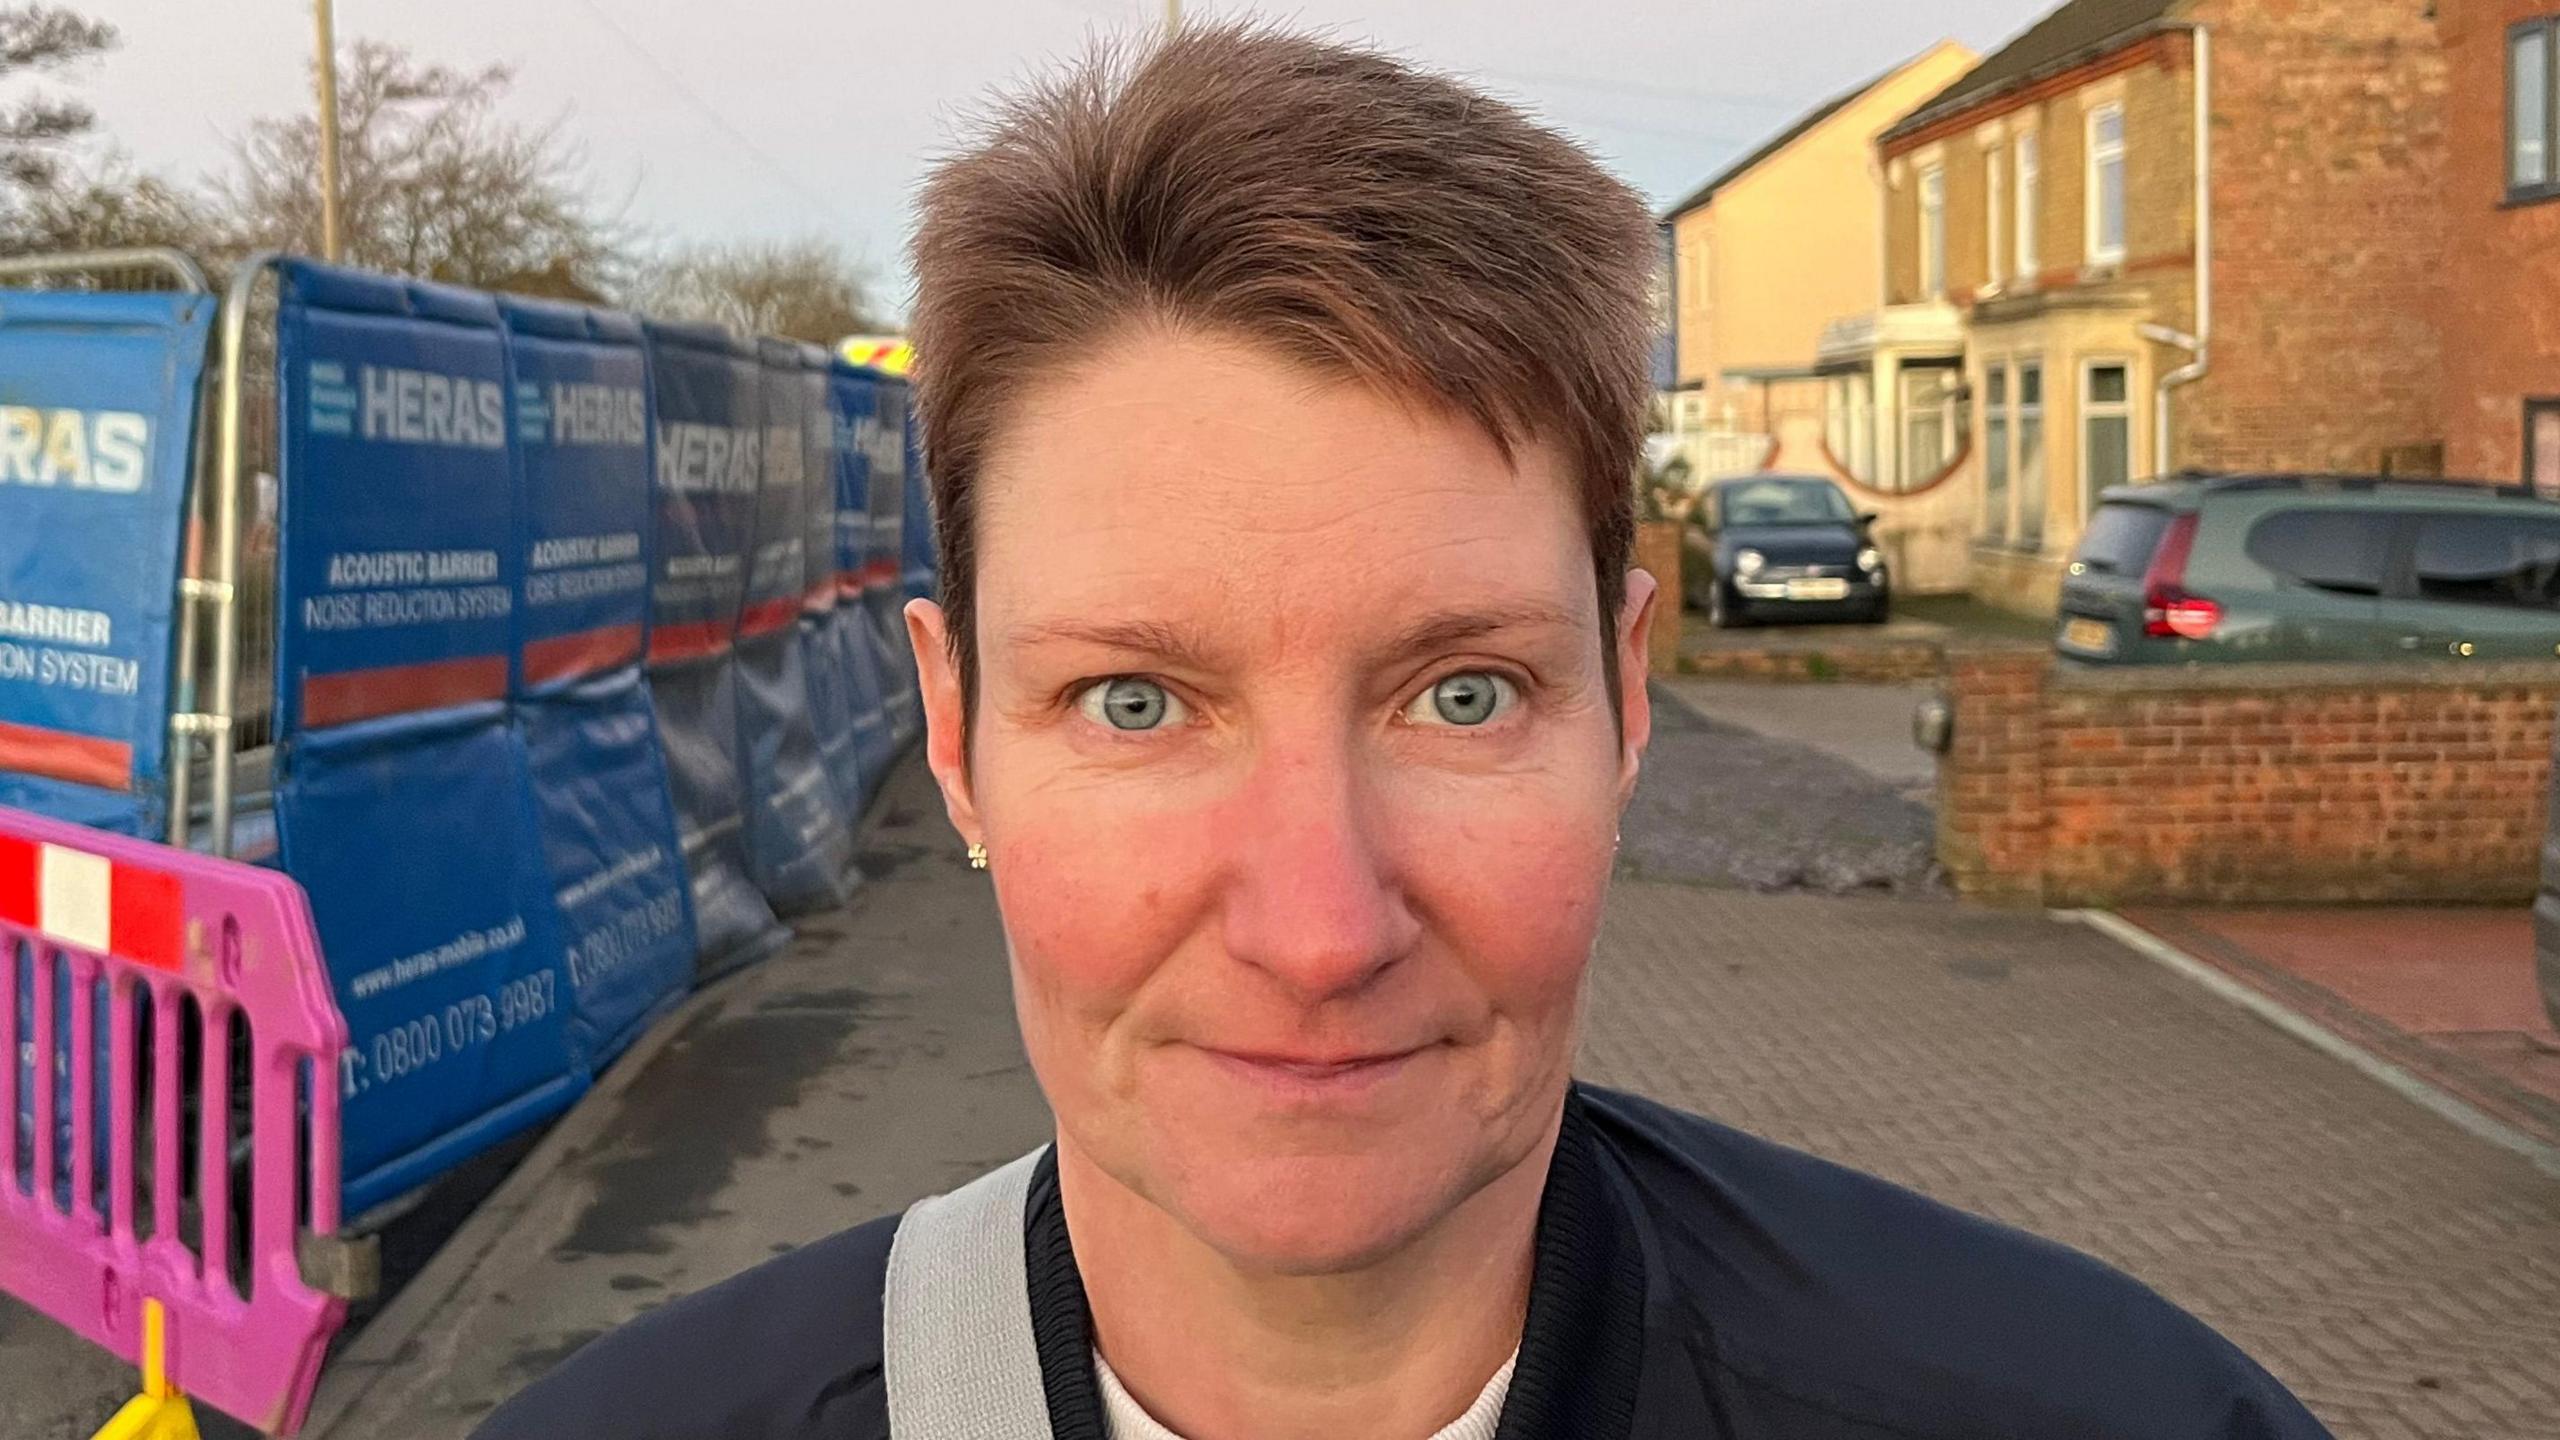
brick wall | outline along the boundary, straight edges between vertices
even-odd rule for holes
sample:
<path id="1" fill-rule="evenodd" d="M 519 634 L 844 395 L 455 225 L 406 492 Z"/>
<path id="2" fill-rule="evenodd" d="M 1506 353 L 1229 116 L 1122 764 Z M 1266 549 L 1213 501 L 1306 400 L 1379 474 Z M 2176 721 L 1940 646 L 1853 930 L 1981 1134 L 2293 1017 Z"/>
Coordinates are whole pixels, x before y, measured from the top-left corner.
<path id="1" fill-rule="evenodd" d="M 2213 374 L 2181 396 L 2177 463 L 2224 467 L 2373 468 L 2386 447 L 2430 444 L 2444 438 L 2438 323 L 2444 284 L 2445 60 L 2426 6 L 2411 0 L 2203 0 L 2193 13 L 2212 30 L 2216 318 Z"/>
<path id="2" fill-rule="evenodd" d="M 2443 365 L 2447 473 L 2513 481 L 2522 477 L 2523 403 L 2527 397 L 2560 397 L 2560 308 L 2538 300 L 2560 292 L 2560 199 L 2512 206 L 2506 204 L 2504 67 L 2507 26 L 2560 9 L 2554 0 L 2439 0 L 2439 30 L 2450 73 L 2443 202 L 2447 244 L 2442 327 L 2446 341 Z"/>
<path id="3" fill-rule="evenodd" d="M 2127 131 L 2127 265 L 2141 275 L 2191 264 L 2193 207 L 2192 102 L 2184 41 L 2166 38 L 2140 43 L 2022 93 L 1967 113 L 1962 125 L 1915 147 L 1899 141 L 1891 153 L 1899 163 L 1889 173 L 1887 236 L 1891 303 L 1920 301 L 1918 172 L 1926 162 L 1943 163 L 1947 187 L 1950 296 L 1965 304 L 1994 282 L 2019 289 L 2016 277 L 2016 135 L 2031 130 L 2038 136 L 2037 285 L 2048 290 L 2082 283 L 2088 241 L 2086 206 L 2086 127 L 2088 109 L 2109 102 L 2124 106 Z M 1999 155 L 2004 182 L 2000 276 L 1990 274 L 1987 156 Z M 2183 324 L 2181 313 L 2166 305 L 2156 311 L 2163 323 Z"/>
<path id="4" fill-rule="evenodd" d="M 2375 668 L 2302 666 L 2103 671 L 2056 670 L 2045 656 L 1971 652 L 1949 658 L 1954 741 L 1940 768 L 1940 857 L 1962 892 L 1991 902 L 2044 904 L 2377 902 L 2524 903 L 2537 886 L 2560 666 Z"/>

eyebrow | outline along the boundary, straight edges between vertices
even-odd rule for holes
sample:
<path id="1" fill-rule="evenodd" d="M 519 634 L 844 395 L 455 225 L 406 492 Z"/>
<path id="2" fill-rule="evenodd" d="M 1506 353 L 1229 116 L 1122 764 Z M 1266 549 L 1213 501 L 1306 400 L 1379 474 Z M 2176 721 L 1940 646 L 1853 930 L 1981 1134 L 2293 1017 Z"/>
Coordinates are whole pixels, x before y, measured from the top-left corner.
<path id="1" fill-rule="evenodd" d="M 1533 629 L 1579 630 L 1584 621 L 1549 603 L 1525 600 L 1449 611 L 1425 617 L 1400 632 L 1387 648 L 1388 654 L 1399 655 L 1438 650 L 1503 631 Z"/>
<path id="2" fill-rule="evenodd" d="M 1069 619 L 1018 626 L 1007 633 L 1008 645 L 1025 649 L 1051 642 L 1071 642 L 1157 657 L 1192 669 L 1211 669 L 1214 650 L 1192 626 L 1149 620 L 1108 621 Z"/>
<path id="3" fill-rule="evenodd" d="M 1181 666 L 1203 671 L 1215 669 L 1219 651 L 1193 625 L 1155 620 L 1113 621 L 1065 619 L 1016 627 L 1007 633 L 1007 643 L 1020 648 L 1051 642 L 1074 642 L 1154 657 Z M 1505 631 L 1532 629 L 1577 630 L 1585 621 L 1556 606 L 1536 601 L 1518 601 L 1440 612 L 1423 617 L 1396 634 L 1381 650 L 1385 656 L 1400 656 L 1435 651 Z"/>

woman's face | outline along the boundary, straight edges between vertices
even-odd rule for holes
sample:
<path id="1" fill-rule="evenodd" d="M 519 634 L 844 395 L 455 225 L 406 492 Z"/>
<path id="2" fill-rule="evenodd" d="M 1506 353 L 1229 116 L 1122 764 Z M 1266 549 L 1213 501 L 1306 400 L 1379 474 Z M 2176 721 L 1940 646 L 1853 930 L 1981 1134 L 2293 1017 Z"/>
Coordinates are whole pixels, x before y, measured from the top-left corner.
<path id="1" fill-rule="evenodd" d="M 1232 1260 L 1297 1273 L 1336 1271 L 1387 1255 L 1538 1150 L 1553 1122 L 1575 1048 L 1582 982 L 1600 920 L 1618 818 L 1650 727 L 1642 674 L 1650 585 L 1639 573 L 1609 631 L 1619 649 L 1625 740 L 1613 722 L 1591 559 L 1571 477 L 1555 449 L 1525 446 L 1510 460 L 1475 426 L 1311 373 L 1244 343 L 1150 329 L 1026 394 L 983 471 L 978 520 L 980 696 L 964 771 L 959 694 L 936 606 L 909 608 L 929 708 L 931 757 L 958 828 L 989 846 L 1027 1050 L 1073 1156 L 1147 1199 Z"/>

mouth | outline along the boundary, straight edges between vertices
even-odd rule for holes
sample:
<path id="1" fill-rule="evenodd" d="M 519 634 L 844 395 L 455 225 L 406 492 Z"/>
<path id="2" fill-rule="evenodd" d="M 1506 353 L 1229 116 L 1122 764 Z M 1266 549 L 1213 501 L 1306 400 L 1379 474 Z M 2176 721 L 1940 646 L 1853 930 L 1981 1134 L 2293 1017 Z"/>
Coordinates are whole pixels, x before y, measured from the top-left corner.
<path id="1" fill-rule="evenodd" d="M 1341 1055 L 1246 1051 L 1203 1046 L 1199 1051 L 1221 1070 L 1232 1077 L 1285 1096 L 1305 1099 L 1346 1098 L 1374 1089 L 1409 1068 L 1420 1057 L 1434 1047 L 1425 1045 L 1400 1050 Z"/>

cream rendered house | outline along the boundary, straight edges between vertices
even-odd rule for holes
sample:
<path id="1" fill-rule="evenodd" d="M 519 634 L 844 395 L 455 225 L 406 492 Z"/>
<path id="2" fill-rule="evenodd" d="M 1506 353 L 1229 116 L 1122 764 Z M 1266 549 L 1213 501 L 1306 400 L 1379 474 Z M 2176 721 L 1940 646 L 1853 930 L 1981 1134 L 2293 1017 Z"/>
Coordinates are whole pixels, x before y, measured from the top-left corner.
<path id="1" fill-rule="evenodd" d="M 1876 312 L 1884 299 L 1885 251 L 1875 145 L 1879 135 L 1969 71 L 1978 57 L 1957 42 L 1947 41 L 1812 111 L 1665 212 L 1671 236 L 1675 379 L 1665 407 L 1694 468 L 1711 476 L 1764 468 L 1831 474 L 1849 484 L 1853 501 L 1885 515 L 1876 530 L 1905 590 L 1962 589 L 1964 535 L 1955 526 L 1944 566 L 1917 551 L 1915 529 L 1893 488 L 1855 480 L 1854 455 L 1832 456 L 1837 445 L 1856 447 L 1856 436 L 1841 435 L 1820 373 L 1826 324 L 1841 316 Z M 1975 502 L 1947 499 L 1970 516 Z"/>

